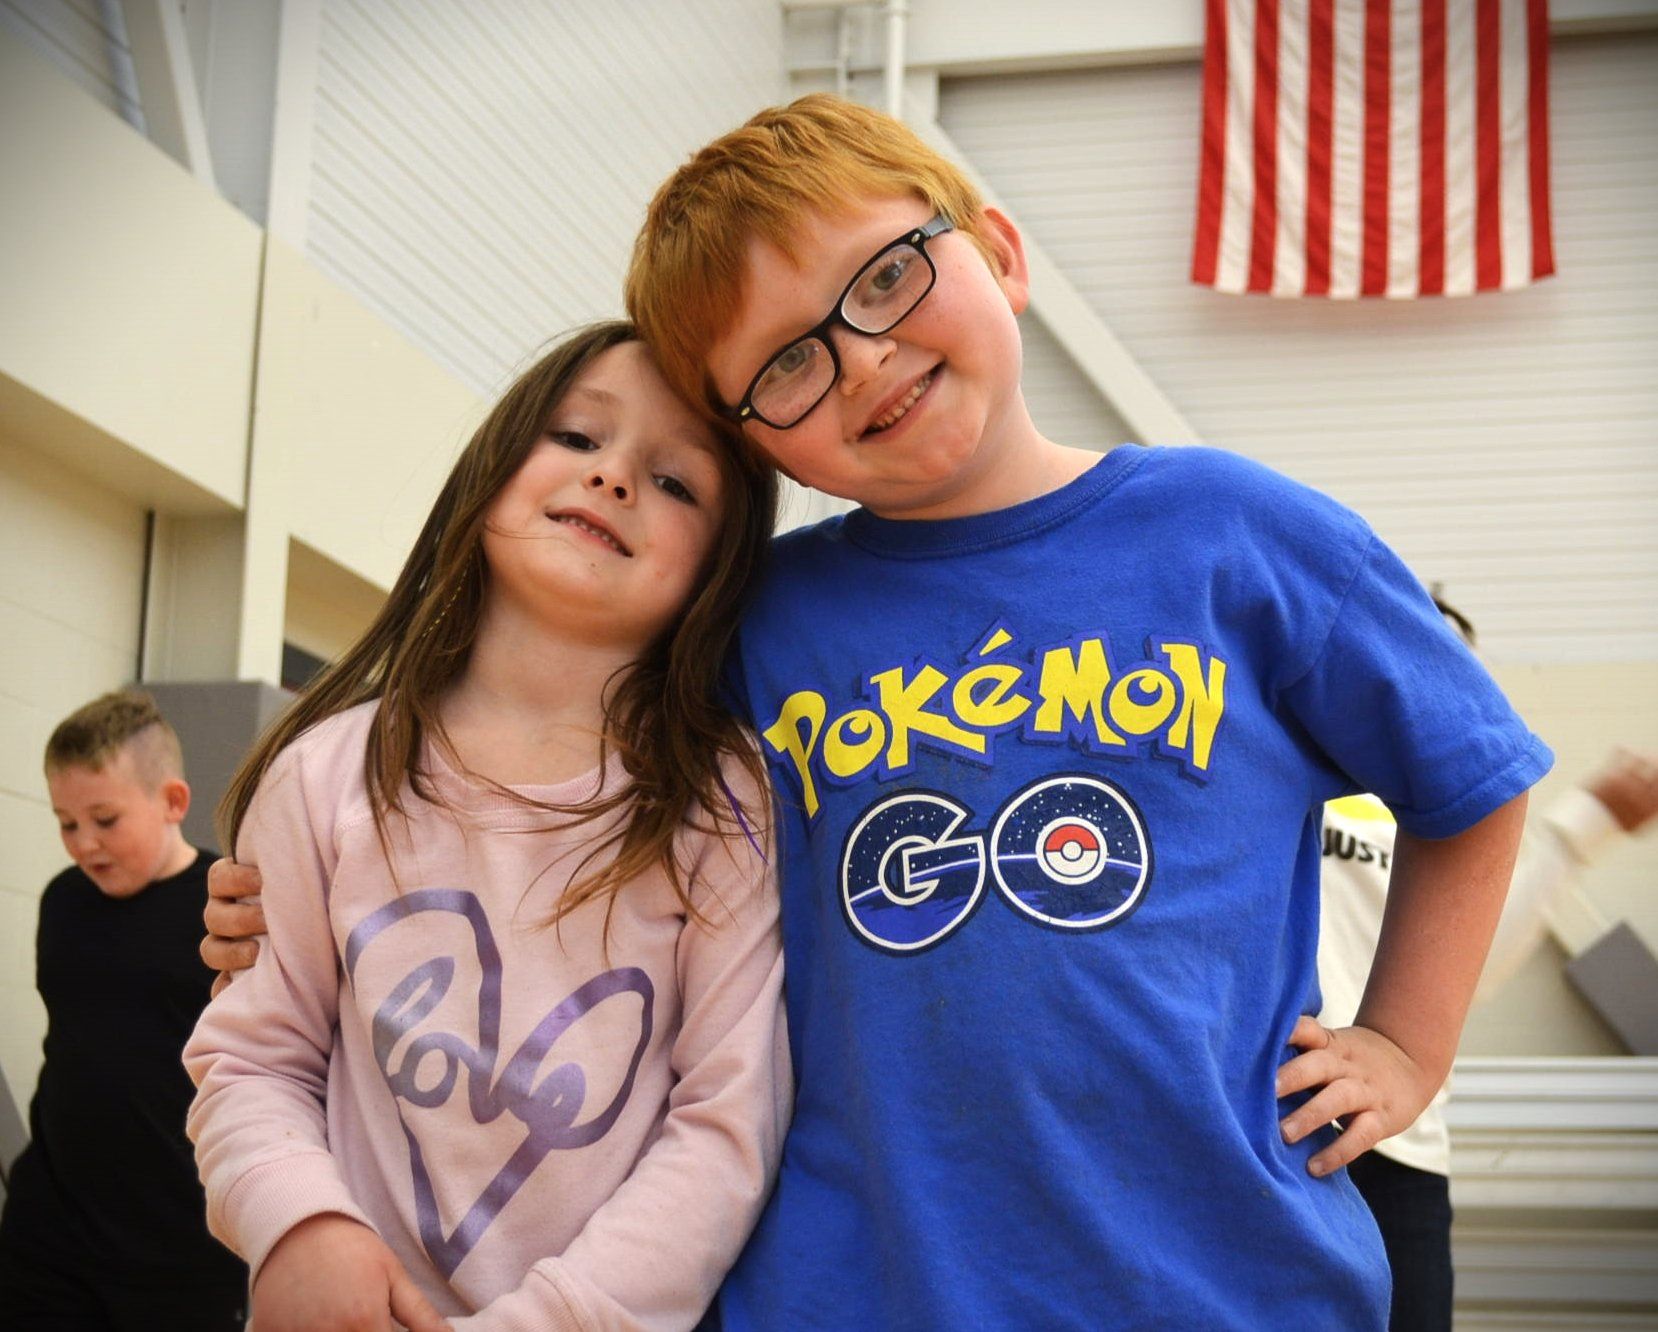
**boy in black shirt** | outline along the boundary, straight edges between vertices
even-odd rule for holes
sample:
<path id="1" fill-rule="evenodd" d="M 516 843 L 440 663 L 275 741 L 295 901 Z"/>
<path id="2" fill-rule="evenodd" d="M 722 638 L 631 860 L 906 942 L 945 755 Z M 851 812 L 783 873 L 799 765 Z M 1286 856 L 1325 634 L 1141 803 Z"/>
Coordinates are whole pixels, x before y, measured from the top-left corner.
<path id="1" fill-rule="evenodd" d="M 0 1226 L 0 1325 L 8 1329 L 168 1329 L 214 1332 L 242 1327 L 246 1269 L 206 1231 L 204 1200 L 183 1126 L 193 1090 L 180 1062 L 181 1049 L 208 997 L 212 976 L 197 956 L 208 857 L 186 843 L 180 827 L 190 801 L 177 737 L 146 694 L 125 692 L 103 696 L 75 712 L 54 730 L 45 753 L 46 779 L 66 850 L 76 863 L 49 883 L 40 901 L 36 982 L 48 1013 L 45 1060 L 30 1111 L 31 1142 L 14 1166 Z"/>

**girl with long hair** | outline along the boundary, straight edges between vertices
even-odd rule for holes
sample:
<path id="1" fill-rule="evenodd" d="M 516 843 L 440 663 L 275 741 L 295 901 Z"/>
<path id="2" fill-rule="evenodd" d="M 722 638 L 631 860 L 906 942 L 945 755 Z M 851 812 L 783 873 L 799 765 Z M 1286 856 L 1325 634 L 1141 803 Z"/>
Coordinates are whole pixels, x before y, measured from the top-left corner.
<path id="1" fill-rule="evenodd" d="M 677 400 L 628 324 L 610 322 L 570 337 L 507 390 L 455 465 L 380 616 L 257 743 L 220 807 L 225 844 L 261 871 L 268 938 L 255 964 L 208 1007 L 185 1053 L 198 1092 L 189 1120 L 215 1232 L 253 1267 L 253 1322 L 262 1332 L 367 1327 L 506 1329 L 692 1326 L 744 1241 L 772 1180 L 789 1093 L 774 885 L 769 874 L 764 776 L 750 741 L 715 699 L 719 668 L 771 528 L 777 495 L 771 473 Z"/>

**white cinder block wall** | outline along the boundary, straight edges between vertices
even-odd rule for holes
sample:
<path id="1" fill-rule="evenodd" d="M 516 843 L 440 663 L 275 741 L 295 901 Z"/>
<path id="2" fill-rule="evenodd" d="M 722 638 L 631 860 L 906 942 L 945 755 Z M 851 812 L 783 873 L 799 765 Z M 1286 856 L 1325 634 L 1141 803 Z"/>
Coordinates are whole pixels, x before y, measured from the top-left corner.
<path id="1" fill-rule="evenodd" d="M 48 879 L 67 863 L 44 786 L 40 760 L 53 726 L 82 702 L 132 679 L 138 648 L 145 514 L 139 505 L 38 454 L 16 447 L 0 422 L 0 849 L 0 1067 L 22 1110 L 38 1069 L 45 1018 L 34 990 L 34 940 L 38 895 Z"/>

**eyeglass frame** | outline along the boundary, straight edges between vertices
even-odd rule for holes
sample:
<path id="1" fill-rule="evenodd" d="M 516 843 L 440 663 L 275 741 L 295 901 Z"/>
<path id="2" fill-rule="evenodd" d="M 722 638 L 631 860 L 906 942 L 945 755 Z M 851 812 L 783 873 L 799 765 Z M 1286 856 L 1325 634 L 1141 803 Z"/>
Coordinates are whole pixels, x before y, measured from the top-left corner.
<path id="1" fill-rule="evenodd" d="M 739 426 L 753 419 L 775 430 L 789 430 L 803 422 L 829 394 L 842 375 L 841 361 L 830 332 L 840 325 L 862 336 L 880 336 L 894 329 L 917 308 L 936 285 L 938 274 L 937 266 L 925 247 L 927 242 L 955 229 L 954 223 L 943 213 L 938 213 L 921 226 L 911 228 L 876 249 L 855 272 L 825 318 L 811 328 L 783 344 L 764 360 L 736 407 L 720 407 L 720 415 Z M 929 268 L 928 284 L 903 314 L 882 328 L 871 330 L 859 328 L 843 314 L 845 303 L 869 268 L 886 253 L 901 244 L 914 248 Z M 795 345 L 815 339 L 824 345 L 833 366 L 833 373 L 823 391 L 803 412 L 787 425 L 778 425 L 760 413 L 752 401 L 754 392 L 777 361 Z"/>

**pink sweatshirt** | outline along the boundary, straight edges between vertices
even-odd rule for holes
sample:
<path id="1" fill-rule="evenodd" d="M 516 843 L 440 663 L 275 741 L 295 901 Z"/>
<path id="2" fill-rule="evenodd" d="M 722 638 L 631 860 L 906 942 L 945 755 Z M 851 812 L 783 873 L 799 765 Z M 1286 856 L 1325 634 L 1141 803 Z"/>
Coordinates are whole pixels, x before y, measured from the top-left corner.
<path id="1" fill-rule="evenodd" d="M 372 1225 L 458 1332 L 692 1327 L 746 1239 L 773 1180 L 790 1097 L 775 882 L 755 844 L 685 828 L 680 843 L 694 898 L 712 929 L 688 919 L 659 870 L 627 884 L 616 899 L 606 951 L 603 902 L 586 906 L 552 929 L 542 923 L 595 837 L 595 824 L 574 826 L 485 791 L 434 759 L 434 778 L 457 815 L 409 798 L 410 824 L 388 820 L 396 882 L 377 840 L 361 776 L 372 703 L 323 722 L 280 755 L 261 784 L 238 840 L 237 857 L 262 869 L 269 936 L 255 965 L 206 1009 L 184 1054 L 199 1089 L 187 1123 L 208 1195 L 210 1229 L 258 1269 L 280 1237 L 307 1216 L 338 1212 Z M 555 787 L 524 788 L 538 798 L 572 804 L 599 789 L 602 772 Z M 727 777 L 754 825 L 765 802 L 734 770 Z"/>

